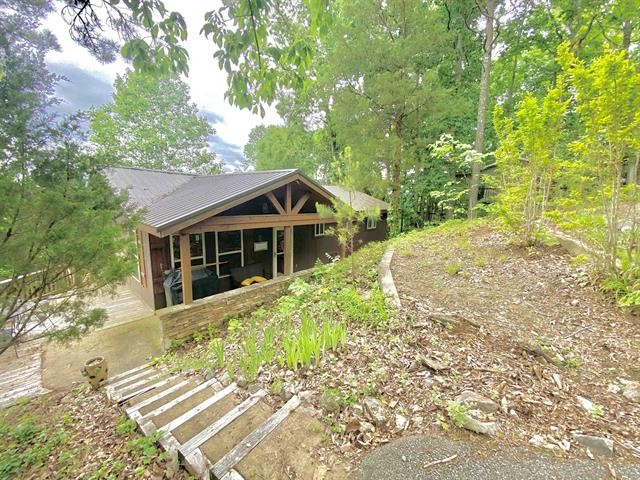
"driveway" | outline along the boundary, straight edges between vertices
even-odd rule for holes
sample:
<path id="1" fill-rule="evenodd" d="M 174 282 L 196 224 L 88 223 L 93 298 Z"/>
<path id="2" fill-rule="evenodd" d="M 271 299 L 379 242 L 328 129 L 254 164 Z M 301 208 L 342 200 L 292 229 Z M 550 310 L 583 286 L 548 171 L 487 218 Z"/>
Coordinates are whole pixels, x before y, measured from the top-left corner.
<path id="1" fill-rule="evenodd" d="M 580 480 L 609 478 L 610 472 L 615 471 L 618 479 L 640 479 L 640 464 L 631 464 L 610 460 L 609 462 L 584 459 L 560 459 L 544 451 L 525 448 L 504 448 L 488 447 L 481 437 L 476 443 L 451 440 L 435 436 L 410 436 L 404 437 L 376 449 L 369 453 L 358 468 L 352 474 L 349 480 L 478 480 L 503 480 L 507 479 L 528 480 L 545 480 L 549 479 Z"/>

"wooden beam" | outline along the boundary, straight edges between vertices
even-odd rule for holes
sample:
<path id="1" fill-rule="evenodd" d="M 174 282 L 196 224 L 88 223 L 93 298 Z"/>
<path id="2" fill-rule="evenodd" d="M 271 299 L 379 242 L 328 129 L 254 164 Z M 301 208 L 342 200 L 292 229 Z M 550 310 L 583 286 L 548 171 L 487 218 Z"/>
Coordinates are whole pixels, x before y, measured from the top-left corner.
<path id="1" fill-rule="evenodd" d="M 286 186 L 285 208 L 287 214 L 291 214 L 292 212 L 292 192 L 291 183 L 288 183 Z"/>
<path id="2" fill-rule="evenodd" d="M 189 234 L 180 234 L 180 256 L 182 280 L 183 304 L 190 304 L 193 302 L 192 279 L 192 273 L 190 249 L 190 238 Z"/>
<path id="3" fill-rule="evenodd" d="M 213 395 L 194 407 L 168 423 L 163 425 L 157 425 L 157 430 L 161 430 L 168 433 L 182 425 L 212 405 L 213 405 L 232 393 L 236 391 L 238 387 L 234 382 L 223 389 L 217 392 Z"/>
<path id="4" fill-rule="evenodd" d="M 316 213 L 302 214 L 292 215 L 268 214 L 260 215 L 248 215 L 226 216 L 213 217 L 183 230 L 182 233 L 198 233 L 210 231 L 223 231 L 258 228 L 282 227 L 298 225 L 310 225 L 318 223 L 335 223 L 334 217 L 324 217 Z"/>
<path id="5" fill-rule="evenodd" d="M 310 196 L 310 192 L 306 192 L 296 203 L 291 213 L 295 215 L 296 214 L 298 214 L 305 204 L 309 198 Z"/>
<path id="6" fill-rule="evenodd" d="M 129 417 L 134 420 L 139 420 L 142 416 L 139 410 L 157 401 L 189 384 L 189 380 L 184 380 L 180 382 L 175 384 L 170 387 L 131 406 L 126 409 L 126 412 Z"/>
<path id="7" fill-rule="evenodd" d="M 293 258 L 293 226 L 285 226 L 284 229 L 284 275 L 291 275 L 293 272 L 294 263 Z"/>
<path id="8" fill-rule="evenodd" d="M 266 193 L 267 198 L 268 198 L 278 212 L 280 214 L 284 215 L 285 211 L 280 203 L 275 196 L 272 191 L 270 191 Z"/>
<path id="9" fill-rule="evenodd" d="M 165 412 L 171 409 L 180 403 L 186 400 L 192 396 L 210 387 L 216 393 L 222 389 L 222 384 L 217 379 L 213 378 L 205 382 L 175 398 L 174 399 L 143 415 L 139 420 L 148 420 L 160 415 Z"/>

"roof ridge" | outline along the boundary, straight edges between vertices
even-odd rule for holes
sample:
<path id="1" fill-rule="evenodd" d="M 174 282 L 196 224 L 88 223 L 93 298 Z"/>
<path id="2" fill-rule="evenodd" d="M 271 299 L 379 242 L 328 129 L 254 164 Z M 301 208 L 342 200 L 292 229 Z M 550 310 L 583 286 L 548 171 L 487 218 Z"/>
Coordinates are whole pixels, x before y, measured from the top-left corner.
<path id="1" fill-rule="evenodd" d="M 235 175 L 254 174 L 277 173 L 290 173 L 295 172 L 300 170 L 296 168 L 291 168 L 289 169 L 278 169 L 262 170 L 240 171 L 234 171 L 225 173 L 219 175 Z"/>
<path id="2" fill-rule="evenodd" d="M 254 174 L 277 173 L 292 173 L 300 170 L 296 168 L 284 169 L 256 170 L 252 171 L 241 171 L 223 172 L 216 174 L 204 174 L 189 172 L 184 172 L 172 170 L 166 170 L 135 166 L 129 166 L 113 165 L 106 168 L 115 168 L 131 170 L 144 171 L 156 173 L 162 173 L 180 175 L 189 176 L 194 178 L 201 177 L 214 177 L 224 175 L 239 175 Z"/>
<path id="3" fill-rule="evenodd" d="M 114 168 L 130 170 L 144 171 L 158 173 L 174 174 L 178 175 L 189 176 L 194 177 L 199 175 L 195 173 L 182 172 L 178 171 L 170 170 L 155 169 L 146 167 L 113 165 L 112 165 L 106 168 Z"/>

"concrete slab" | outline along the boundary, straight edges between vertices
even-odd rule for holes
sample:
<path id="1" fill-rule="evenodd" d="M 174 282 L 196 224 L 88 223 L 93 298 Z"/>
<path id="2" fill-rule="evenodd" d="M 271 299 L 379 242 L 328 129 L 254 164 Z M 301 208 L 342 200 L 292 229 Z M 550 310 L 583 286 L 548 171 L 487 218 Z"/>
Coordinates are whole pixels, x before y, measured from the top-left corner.
<path id="1" fill-rule="evenodd" d="M 158 356 L 163 353 L 159 320 L 154 315 L 141 319 L 93 332 L 72 345 L 61 345 L 50 343 L 44 345 L 42 368 L 43 385 L 47 388 L 55 390 L 67 389 L 75 383 L 84 381 L 81 371 L 87 359 L 97 356 L 102 356 L 106 359 L 109 369 L 109 375 L 116 375 L 148 362 L 151 357 Z"/>

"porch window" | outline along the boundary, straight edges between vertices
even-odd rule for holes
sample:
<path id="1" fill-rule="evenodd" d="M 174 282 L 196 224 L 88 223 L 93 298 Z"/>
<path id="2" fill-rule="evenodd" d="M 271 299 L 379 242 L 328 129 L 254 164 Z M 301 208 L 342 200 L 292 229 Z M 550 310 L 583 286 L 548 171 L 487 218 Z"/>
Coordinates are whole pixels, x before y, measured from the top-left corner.
<path id="1" fill-rule="evenodd" d="M 242 230 L 237 231 L 217 232 L 218 258 L 218 277 L 222 278 L 230 276 L 230 269 L 243 266 L 244 262 L 243 245 L 243 239 Z"/>
<path id="2" fill-rule="evenodd" d="M 375 230 L 377 227 L 377 218 L 373 217 L 367 217 L 366 222 L 366 229 L 369 230 Z"/>
<path id="3" fill-rule="evenodd" d="M 230 269 L 244 265 L 244 254 L 242 230 L 237 231 L 221 232 L 208 232 L 204 233 L 190 234 L 190 243 L 191 265 L 201 267 L 214 267 L 219 278 L 224 278 L 230 276 Z M 171 260 L 173 269 L 181 268 L 180 247 L 179 236 L 171 235 L 170 240 Z"/>
<path id="4" fill-rule="evenodd" d="M 202 233 L 189 234 L 190 243 L 191 266 L 200 266 L 204 265 L 204 260 L 205 250 Z M 181 268 L 180 247 L 180 243 L 179 236 L 175 236 L 171 235 L 171 259 L 173 268 Z"/>
<path id="5" fill-rule="evenodd" d="M 321 224 L 315 224 L 314 229 L 314 236 L 316 237 L 320 237 L 325 236 L 325 224 L 323 223 L 319 223 Z"/>

